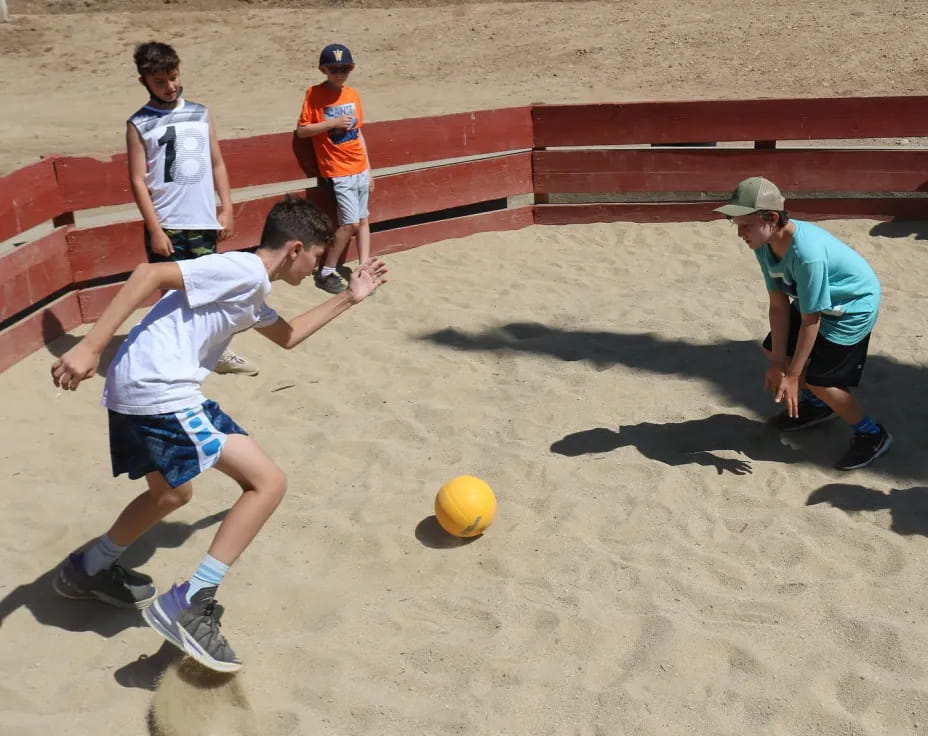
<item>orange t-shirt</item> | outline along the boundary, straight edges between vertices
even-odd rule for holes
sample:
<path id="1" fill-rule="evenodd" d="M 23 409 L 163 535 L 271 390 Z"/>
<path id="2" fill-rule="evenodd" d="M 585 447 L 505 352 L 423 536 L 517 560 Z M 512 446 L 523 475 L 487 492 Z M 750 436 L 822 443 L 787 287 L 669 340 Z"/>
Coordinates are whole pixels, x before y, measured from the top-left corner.
<path id="1" fill-rule="evenodd" d="M 324 177 L 331 178 L 361 173 L 369 167 L 359 131 L 363 123 L 363 114 L 359 95 L 353 88 L 345 86 L 338 90 L 322 82 L 307 89 L 298 125 L 299 127 L 346 115 L 355 117 L 355 124 L 350 130 L 328 131 L 316 135 L 311 138 L 320 174 Z"/>

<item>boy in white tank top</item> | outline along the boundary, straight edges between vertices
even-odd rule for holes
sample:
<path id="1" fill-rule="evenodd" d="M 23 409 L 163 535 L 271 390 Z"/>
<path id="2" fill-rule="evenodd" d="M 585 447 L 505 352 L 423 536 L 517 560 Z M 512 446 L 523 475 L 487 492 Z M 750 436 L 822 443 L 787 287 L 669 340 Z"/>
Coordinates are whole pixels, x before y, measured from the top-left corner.
<path id="1" fill-rule="evenodd" d="M 217 243 L 233 235 L 233 217 L 229 178 L 206 106 L 183 99 L 179 73 L 179 57 L 168 44 L 152 42 L 139 45 L 134 55 L 140 81 L 149 92 L 150 100 L 127 120 L 127 147 L 131 188 L 145 224 L 145 246 L 149 262 L 179 261 L 216 253 Z M 228 349 L 214 369 L 218 373 L 258 374 L 258 368 Z M 218 212 L 214 201 L 217 193 L 220 201 Z"/>

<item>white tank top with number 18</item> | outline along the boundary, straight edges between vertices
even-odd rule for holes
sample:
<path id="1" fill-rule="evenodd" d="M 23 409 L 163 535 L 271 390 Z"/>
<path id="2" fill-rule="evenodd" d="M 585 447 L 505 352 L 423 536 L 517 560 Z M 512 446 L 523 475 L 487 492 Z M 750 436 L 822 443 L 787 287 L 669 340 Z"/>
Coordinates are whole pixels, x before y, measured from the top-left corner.
<path id="1" fill-rule="evenodd" d="M 176 107 L 170 110 L 162 110 L 145 105 L 128 120 L 138 131 L 144 143 L 146 152 L 146 182 L 160 225 L 166 229 L 207 230 L 221 229 L 217 219 L 211 157 L 208 112 L 206 106 L 181 99 Z"/>

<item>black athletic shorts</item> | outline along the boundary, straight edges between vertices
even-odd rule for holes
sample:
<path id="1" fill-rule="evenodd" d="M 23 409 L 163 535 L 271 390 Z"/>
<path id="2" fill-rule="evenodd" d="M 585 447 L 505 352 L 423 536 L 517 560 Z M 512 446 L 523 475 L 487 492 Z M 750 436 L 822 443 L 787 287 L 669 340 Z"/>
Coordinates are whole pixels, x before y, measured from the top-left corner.
<path id="1" fill-rule="evenodd" d="M 858 386 L 867 357 L 870 335 L 865 336 L 862 340 L 853 345 L 845 345 L 834 343 L 819 334 L 813 346 L 806 372 L 806 383 L 815 386 L 844 388 Z M 787 352 L 790 357 L 794 354 L 801 324 L 801 315 L 794 305 L 791 305 Z M 769 332 L 763 342 L 763 346 L 768 351 L 772 349 L 772 338 Z"/>

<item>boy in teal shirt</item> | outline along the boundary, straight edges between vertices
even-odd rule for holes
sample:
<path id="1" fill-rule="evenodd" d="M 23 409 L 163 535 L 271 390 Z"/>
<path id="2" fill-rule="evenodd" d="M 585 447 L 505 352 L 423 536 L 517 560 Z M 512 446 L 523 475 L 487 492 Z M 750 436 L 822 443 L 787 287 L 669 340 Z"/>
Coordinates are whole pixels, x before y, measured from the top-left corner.
<path id="1" fill-rule="evenodd" d="M 880 283 L 867 261 L 847 245 L 817 225 L 790 219 L 784 208 L 786 203 L 776 184 L 757 176 L 741 181 L 727 204 L 715 210 L 730 219 L 759 262 L 768 292 L 770 331 L 763 344 L 770 362 L 765 377 L 765 388 L 775 393 L 777 403 L 785 399 L 787 409 L 775 420 L 782 431 L 794 431 L 810 427 L 839 416 L 854 430 L 850 447 L 836 464 L 837 469 L 850 470 L 869 466 L 891 446 L 892 435 L 865 413 L 849 389 L 859 384 L 867 354 L 870 334 L 877 319 L 880 300 Z"/>

